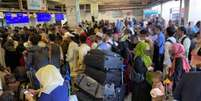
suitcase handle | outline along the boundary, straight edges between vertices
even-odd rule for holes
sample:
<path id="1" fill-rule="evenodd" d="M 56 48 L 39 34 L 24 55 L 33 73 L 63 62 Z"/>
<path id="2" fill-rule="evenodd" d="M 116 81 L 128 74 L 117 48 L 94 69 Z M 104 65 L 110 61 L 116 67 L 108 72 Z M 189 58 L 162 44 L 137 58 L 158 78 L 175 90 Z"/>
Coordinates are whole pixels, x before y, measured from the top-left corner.
<path id="1" fill-rule="evenodd" d="M 87 85 L 89 87 L 93 87 L 95 85 L 92 83 L 88 82 Z"/>

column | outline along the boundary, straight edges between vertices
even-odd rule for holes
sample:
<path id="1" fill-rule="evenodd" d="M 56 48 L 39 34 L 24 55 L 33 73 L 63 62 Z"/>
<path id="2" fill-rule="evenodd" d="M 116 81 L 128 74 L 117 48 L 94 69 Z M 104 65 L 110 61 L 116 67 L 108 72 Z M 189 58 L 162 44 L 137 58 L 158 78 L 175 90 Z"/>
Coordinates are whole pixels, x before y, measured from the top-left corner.
<path id="1" fill-rule="evenodd" d="M 189 14 L 190 0 L 184 0 L 184 24 L 186 25 L 188 22 Z"/>
<path id="2" fill-rule="evenodd" d="M 182 23 L 182 4 L 183 0 L 180 0 L 180 4 L 179 15 L 179 25 L 183 24 Z"/>
<path id="3" fill-rule="evenodd" d="M 91 12 L 91 16 L 95 16 L 93 17 L 98 18 L 99 8 L 98 7 L 98 3 L 91 3 L 90 6 Z"/>
<path id="4" fill-rule="evenodd" d="M 80 19 L 80 14 L 79 1 L 81 0 L 65 0 L 66 10 L 67 20 L 70 27 L 75 27 L 81 22 Z"/>

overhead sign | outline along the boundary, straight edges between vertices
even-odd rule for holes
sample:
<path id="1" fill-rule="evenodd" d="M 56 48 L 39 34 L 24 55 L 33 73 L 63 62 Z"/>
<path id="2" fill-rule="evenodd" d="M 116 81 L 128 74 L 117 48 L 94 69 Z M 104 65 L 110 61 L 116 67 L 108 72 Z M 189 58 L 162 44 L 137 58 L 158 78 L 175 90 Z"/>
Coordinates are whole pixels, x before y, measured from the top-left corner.
<path id="1" fill-rule="evenodd" d="M 27 5 L 29 10 L 47 10 L 47 0 L 27 0 Z"/>
<path id="2" fill-rule="evenodd" d="M 51 20 L 51 14 L 49 13 L 36 13 L 38 23 L 39 22 L 47 22 Z"/>
<path id="3" fill-rule="evenodd" d="M 4 12 L 5 19 L 7 24 L 11 24 L 24 23 L 29 23 L 29 15 L 28 17 L 27 13 L 20 12 L 16 13 L 14 13 L 6 12 L 5 14 Z"/>

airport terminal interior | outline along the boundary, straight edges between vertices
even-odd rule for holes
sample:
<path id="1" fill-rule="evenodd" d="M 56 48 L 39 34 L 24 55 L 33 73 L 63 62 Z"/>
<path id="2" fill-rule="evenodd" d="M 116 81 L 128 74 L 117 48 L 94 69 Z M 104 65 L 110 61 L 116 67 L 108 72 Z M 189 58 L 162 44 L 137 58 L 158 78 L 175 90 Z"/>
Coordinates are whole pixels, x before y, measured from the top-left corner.
<path id="1" fill-rule="evenodd" d="M 0 101 L 201 101 L 201 0 L 0 0 Z"/>

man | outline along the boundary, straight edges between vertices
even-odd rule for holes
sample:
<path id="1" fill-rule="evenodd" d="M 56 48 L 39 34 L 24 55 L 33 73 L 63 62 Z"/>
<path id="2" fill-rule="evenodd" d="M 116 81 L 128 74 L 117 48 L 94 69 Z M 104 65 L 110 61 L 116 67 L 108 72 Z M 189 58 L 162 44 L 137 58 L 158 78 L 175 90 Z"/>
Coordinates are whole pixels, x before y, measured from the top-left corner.
<path id="1" fill-rule="evenodd" d="M 80 44 L 81 44 L 79 48 L 78 49 L 79 56 L 78 63 L 79 70 L 84 70 L 85 68 L 84 61 L 83 63 L 85 55 L 89 52 L 87 51 L 90 51 L 90 47 L 86 44 L 86 37 L 82 35 L 80 37 Z"/>
<path id="2" fill-rule="evenodd" d="M 106 34 L 104 36 L 103 41 L 101 40 L 99 40 L 97 47 L 97 49 L 104 50 L 111 50 L 112 38 L 111 40 L 112 35 L 110 33 L 106 32 Z M 100 36 L 101 36 L 101 35 L 100 34 Z"/>
<path id="3" fill-rule="evenodd" d="M 157 70 L 162 71 L 163 71 L 163 64 L 164 56 L 165 48 L 164 50 L 165 39 L 164 32 L 163 34 L 162 29 L 160 25 L 156 25 L 154 28 L 154 32 L 157 36 L 157 38 L 154 43 L 154 51 L 153 62 L 155 66 L 154 71 L 159 71 Z"/>
<path id="4" fill-rule="evenodd" d="M 186 35 L 187 33 L 185 32 L 187 32 L 185 27 L 179 27 L 177 31 L 177 35 L 179 39 L 178 42 L 182 44 L 184 46 L 185 50 L 185 55 L 187 59 L 188 57 L 190 53 L 189 53 L 191 42 L 190 38 Z"/>
<path id="5" fill-rule="evenodd" d="M 165 67 L 164 70 L 165 70 L 164 73 L 167 73 L 168 68 L 170 68 L 172 64 L 171 57 L 171 53 L 170 52 L 172 49 L 172 44 L 176 43 L 176 37 L 175 39 L 174 35 L 176 31 L 175 27 L 173 26 L 171 26 L 166 29 L 166 33 L 167 39 L 165 43 L 165 47 L 164 62 L 163 63 Z"/>
<path id="6" fill-rule="evenodd" d="M 67 41 L 68 39 L 70 43 L 69 44 L 66 56 L 66 61 L 69 63 L 70 69 L 72 76 L 75 76 L 76 75 L 75 72 L 77 68 L 78 54 L 78 49 L 79 47 L 77 43 L 76 42 L 76 36 L 70 33 L 65 33 L 65 35 L 64 35 L 67 39 Z"/>

